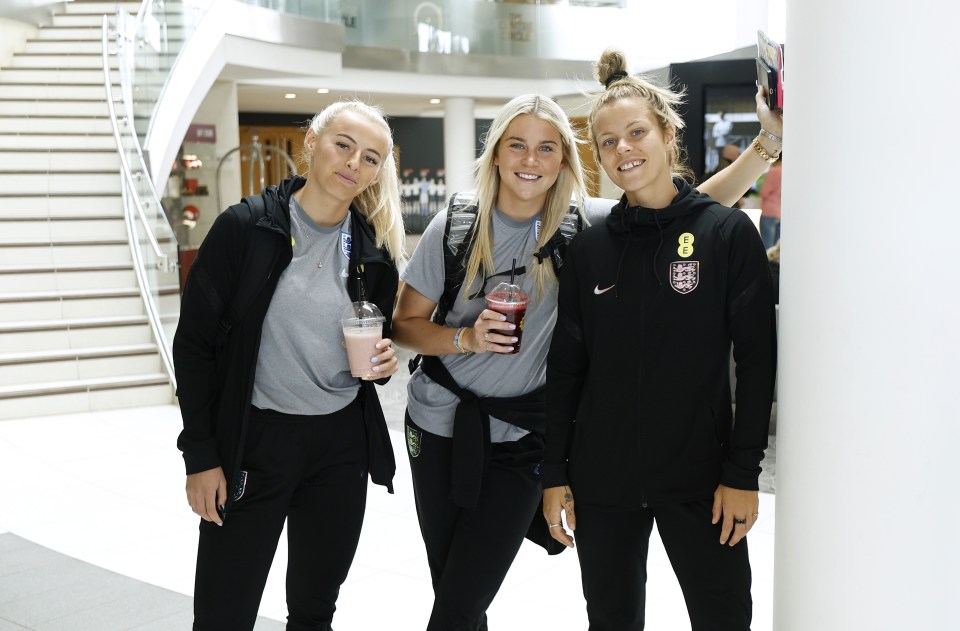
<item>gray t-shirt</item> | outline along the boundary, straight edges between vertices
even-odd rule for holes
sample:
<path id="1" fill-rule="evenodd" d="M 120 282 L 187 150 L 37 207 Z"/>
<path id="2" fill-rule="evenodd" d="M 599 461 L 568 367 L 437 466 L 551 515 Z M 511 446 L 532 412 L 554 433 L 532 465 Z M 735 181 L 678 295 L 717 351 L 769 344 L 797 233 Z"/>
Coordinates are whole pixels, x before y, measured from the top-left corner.
<path id="1" fill-rule="evenodd" d="M 346 285 L 351 244 L 351 217 L 349 213 L 339 226 L 323 227 L 313 222 L 296 201 L 291 197 L 290 212 L 293 259 L 280 277 L 264 322 L 257 364 L 252 403 L 259 408 L 300 415 L 328 414 L 342 409 L 356 398 L 359 385 L 357 378 L 351 376 L 339 320 L 351 302 Z"/>
<path id="2" fill-rule="evenodd" d="M 515 281 L 533 299 L 525 315 L 525 323 L 520 352 L 515 355 L 488 353 L 468 356 L 452 353 L 440 358 L 458 384 L 483 397 L 514 397 L 531 391 L 544 384 L 546 357 L 556 315 L 556 283 L 552 283 L 538 300 L 531 272 L 517 277 Z M 431 380 L 419 368 L 411 377 L 408 386 L 408 410 L 415 423 L 428 432 L 445 437 L 452 436 L 454 413 L 459 400 L 454 394 Z M 439 301 L 444 288 L 443 239 L 446 215 L 444 211 L 437 214 L 425 231 L 402 277 L 407 284 L 432 301 Z M 493 223 L 494 263 L 496 272 L 510 271 L 512 259 L 532 272 L 533 259 L 540 216 L 521 222 L 515 221 L 495 210 Z M 472 326 L 485 306 L 483 297 L 465 301 L 466 286 L 447 315 L 447 326 Z M 496 442 L 514 441 L 526 435 L 527 431 L 491 416 L 491 441 Z M 487 281 L 485 289 L 488 293 L 500 282 L 509 278 L 498 276 Z M 477 279 L 467 296 L 476 292 L 483 279 Z"/>

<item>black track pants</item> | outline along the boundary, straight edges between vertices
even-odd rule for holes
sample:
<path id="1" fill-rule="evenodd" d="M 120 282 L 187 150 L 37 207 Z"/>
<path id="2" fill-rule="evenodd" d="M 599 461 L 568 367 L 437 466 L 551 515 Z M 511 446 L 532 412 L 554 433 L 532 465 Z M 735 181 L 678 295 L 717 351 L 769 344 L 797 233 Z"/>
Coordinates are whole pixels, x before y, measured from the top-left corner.
<path id="1" fill-rule="evenodd" d="M 428 631 L 486 631 L 486 610 L 493 600 L 520 547 L 534 514 L 540 507 L 541 489 L 536 468 L 542 457 L 542 439 L 533 433 L 516 442 L 493 444 L 490 465 L 485 475 L 477 508 L 469 510 L 458 507 L 451 501 L 451 458 L 452 440 L 422 431 L 406 416 L 407 445 L 412 473 L 419 522 L 427 553 L 435 595 Z"/>
<path id="2" fill-rule="evenodd" d="M 359 403 L 355 401 L 340 411 L 324 416 L 294 416 L 254 409 L 250 420 L 242 469 L 247 472 L 246 488 L 227 514 L 222 527 L 201 520 L 195 591 L 195 631 L 240 631 L 253 629 L 261 597 L 284 523 L 287 519 L 289 557 L 286 579 L 288 614 L 287 631 L 330 630 L 339 589 L 348 572 L 358 544 L 365 507 L 367 484 L 367 458 L 366 435 Z"/>
<path id="3" fill-rule="evenodd" d="M 711 525 L 712 499 L 697 502 L 662 506 L 631 511 L 598 510 L 581 505 L 576 506 L 577 529 L 575 534 L 591 631 L 637 631 L 644 628 L 646 568 L 649 538 L 654 521 L 683 592 L 693 631 L 749 631 L 752 614 L 751 577 L 746 538 L 733 547 L 719 544 L 721 524 Z"/>

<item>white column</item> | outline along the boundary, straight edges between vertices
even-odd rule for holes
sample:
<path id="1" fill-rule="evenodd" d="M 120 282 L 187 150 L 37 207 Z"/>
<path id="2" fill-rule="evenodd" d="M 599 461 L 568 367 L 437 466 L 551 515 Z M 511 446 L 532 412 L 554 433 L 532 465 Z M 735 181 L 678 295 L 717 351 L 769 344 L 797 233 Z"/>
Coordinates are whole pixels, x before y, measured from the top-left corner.
<path id="1" fill-rule="evenodd" d="M 938 0 L 801 0 L 787 7 L 785 157 L 784 162 L 774 612 L 775 631 L 960 629 L 960 464 L 960 266 L 957 242 L 960 212 L 955 192 L 960 126 L 954 116 L 960 93 L 955 70 L 958 8 Z"/>
<path id="2" fill-rule="evenodd" d="M 456 192 L 474 189 L 473 167 L 476 156 L 475 152 L 476 142 L 474 110 L 474 102 L 473 98 L 453 97 L 445 99 L 444 110 L 444 154 L 446 191 L 448 196 Z"/>

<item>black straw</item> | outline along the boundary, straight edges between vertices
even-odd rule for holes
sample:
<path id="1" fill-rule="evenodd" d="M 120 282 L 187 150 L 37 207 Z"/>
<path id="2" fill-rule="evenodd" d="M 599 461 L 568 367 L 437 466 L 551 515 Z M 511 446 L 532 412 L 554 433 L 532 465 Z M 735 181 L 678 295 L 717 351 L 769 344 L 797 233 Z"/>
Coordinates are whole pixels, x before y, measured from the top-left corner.
<path id="1" fill-rule="evenodd" d="M 510 284 L 513 285 L 514 283 L 515 274 L 516 268 L 516 258 L 513 258 L 512 261 L 511 273 L 510 278 Z"/>

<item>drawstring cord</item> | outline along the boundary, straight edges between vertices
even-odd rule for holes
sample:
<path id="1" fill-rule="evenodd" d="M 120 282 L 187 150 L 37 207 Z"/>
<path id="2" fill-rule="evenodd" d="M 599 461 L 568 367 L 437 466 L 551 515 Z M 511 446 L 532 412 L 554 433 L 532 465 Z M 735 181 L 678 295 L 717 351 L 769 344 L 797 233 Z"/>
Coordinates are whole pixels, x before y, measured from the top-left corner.
<path id="1" fill-rule="evenodd" d="M 663 230 L 659 220 L 658 213 L 653 211 L 654 220 L 658 230 L 659 240 L 653 259 L 653 271 L 659 285 L 662 287 L 663 284 L 658 272 L 657 260 L 663 244 Z"/>

